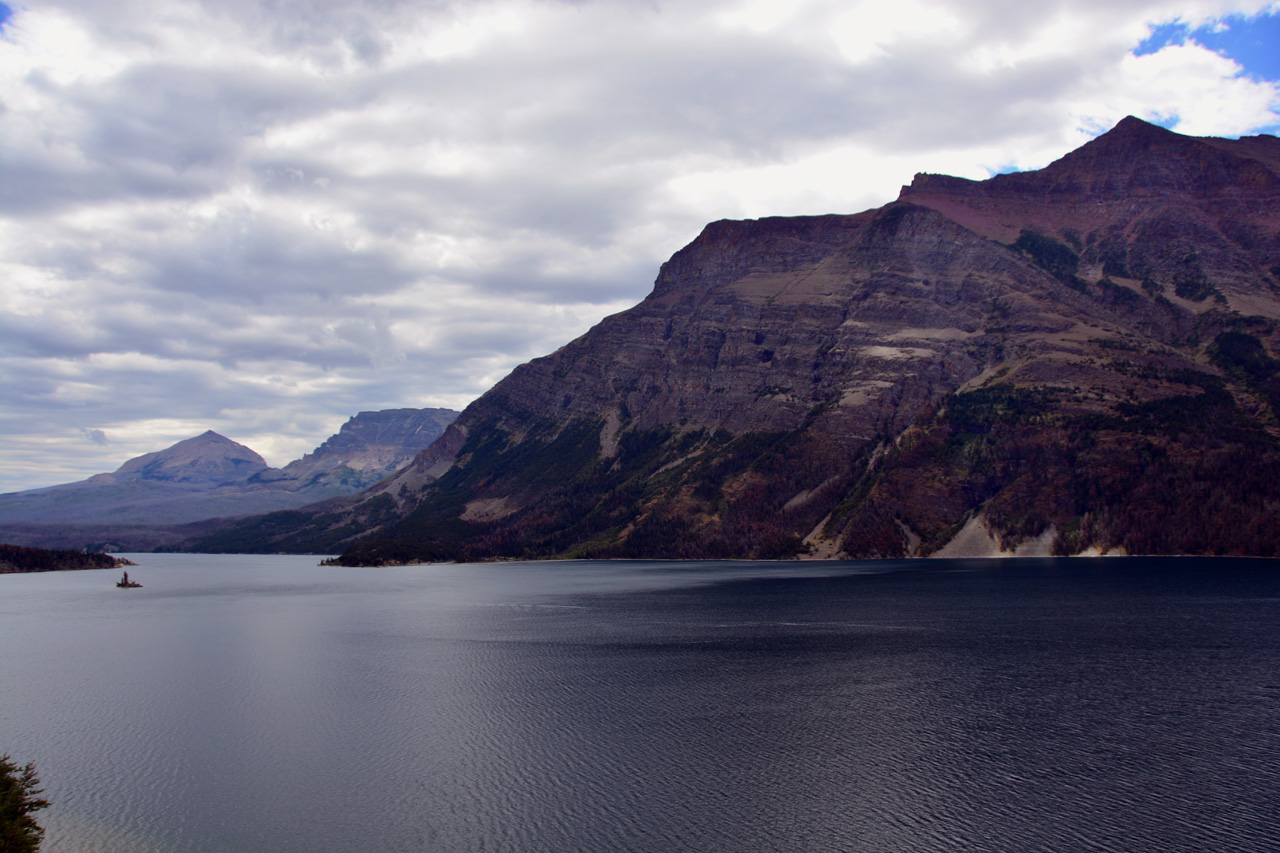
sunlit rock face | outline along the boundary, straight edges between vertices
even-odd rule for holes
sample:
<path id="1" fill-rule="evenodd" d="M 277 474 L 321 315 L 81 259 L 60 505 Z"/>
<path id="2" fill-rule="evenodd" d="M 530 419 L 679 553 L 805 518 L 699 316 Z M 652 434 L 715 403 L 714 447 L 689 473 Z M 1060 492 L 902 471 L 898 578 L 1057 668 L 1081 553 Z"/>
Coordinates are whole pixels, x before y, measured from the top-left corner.
<path id="1" fill-rule="evenodd" d="M 521 366 L 476 402 L 409 466 L 353 501 L 306 516 L 304 527 L 247 525 L 221 539 L 267 549 L 349 549 L 350 563 L 515 557 L 802 557 L 926 555 L 940 550 L 964 529 L 980 529 L 998 553 L 1034 541 L 1052 550 L 1278 554 L 1280 362 L 1280 141 L 1274 138 L 1190 139 L 1129 117 L 1111 131 L 1042 170 L 975 181 L 920 174 L 893 204 L 866 213 L 714 223 L 662 267 L 650 296 L 557 351 Z"/>

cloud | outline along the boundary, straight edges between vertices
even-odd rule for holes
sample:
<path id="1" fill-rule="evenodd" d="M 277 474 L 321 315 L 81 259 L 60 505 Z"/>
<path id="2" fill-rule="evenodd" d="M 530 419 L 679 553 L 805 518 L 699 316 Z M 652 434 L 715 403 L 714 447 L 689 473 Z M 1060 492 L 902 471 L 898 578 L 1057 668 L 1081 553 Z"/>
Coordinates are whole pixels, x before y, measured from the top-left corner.
<path id="1" fill-rule="evenodd" d="M 639 2 L 628 0 L 382 0 L 372 3 L 235 0 L 52 0 L 13 12 L 0 35 L 0 175 L 0 460 L 0 491 L 76 480 L 210 428 L 250 445 L 278 466 L 312 449 L 355 411 L 409 405 L 464 406 L 520 362 L 546 353 L 646 295 L 659 265 L 711 220 L 728 217 L 858 211 L 890 201 L 917 170 L 983 177 L 999 169 L 1040 167 L 1132 113 L 1193 134 L 1239 134 L 1280 129 L 1276 82 L 1192 37 L 1151 41 L 1161 24 L 1196 33 L 1225 20 L 1232 28 L 1273 7 L 1257 0 L 1087 0 L 1041 5 L 1003 0 L 920 0 L 892 5 L 850 0 Z M 85 442 L 84 422 L 112 441 Z"/>
<path id="2" fill-rule="evenodd" d="M 108 446 L 110 442 L 104 432 L 99 429 L 90 429 L 82 427 L 80 431 L 85 438 L 89 440 L 92 444 L 99 446 Z"/>

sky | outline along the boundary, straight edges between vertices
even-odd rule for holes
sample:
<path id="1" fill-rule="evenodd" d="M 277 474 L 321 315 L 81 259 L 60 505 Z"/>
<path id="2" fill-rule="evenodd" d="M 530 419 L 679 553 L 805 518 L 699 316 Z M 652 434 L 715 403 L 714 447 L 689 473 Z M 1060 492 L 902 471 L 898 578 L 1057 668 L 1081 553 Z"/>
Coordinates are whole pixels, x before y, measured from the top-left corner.
<path id="1" fill-rule="evenodd" d="M 1042 167 L 1132 114 L 1187 134 L 1229 136 L 1280 132 L 1280 3 L 1272 0 L 787 0 L 110 0 L 6 0 L 0 7 L 0 493 L 76 481 L 209 429 L 246 444 L 279 467 L 311 450 L 359 411 L 435 405 L 461 409 L 522 362 L 546 354 L 647 295 L 661 263 L 716 219 L 855 212 L 886 204 L 919 171 L 983 178 L 997 172 Z"/>

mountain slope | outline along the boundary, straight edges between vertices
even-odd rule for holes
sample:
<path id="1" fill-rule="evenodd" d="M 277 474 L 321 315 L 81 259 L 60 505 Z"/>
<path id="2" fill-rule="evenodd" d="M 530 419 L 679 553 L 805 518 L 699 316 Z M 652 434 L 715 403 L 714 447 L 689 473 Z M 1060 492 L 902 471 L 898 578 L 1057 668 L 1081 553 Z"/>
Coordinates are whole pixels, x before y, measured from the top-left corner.
<path id="1" fill-rule="evenodd" d="M 1280 442 L 1276 428 L 1280 402 L 1280 142 L 1273 137 L 1232 140 L 1186 138 L 1132 118 L 1042 170 L 975 181 L 920 175 L 896 202 L 863 214 L 713 223 L 662 267 L 651 296 L 550 355 L 521 366 L 471 406 L 413 464 L 349 502 L 251 520 L 199 544 L 216 548 L 347 550 L 349 563 L 548 556 L 665 557 L 895 556 L 936 553 L 974 525 L 989 544 L 1073 553 L 1090 548 L 1149 553 L 1280 554 Z"/>
<path id="2" fill-rule="evenodd" d="M 329 438 L 312 452 L 280 469 L 279 478 L 314 487 L 321 484 L 336 484 L 349 491 L 355 491 L 380 481 L 411 461 L 418 452 L 431 444 L 458 415 L 456 411 L 436 408 L 418 409 L 403 408 L 371 412 L 361 412 L 346 422 L 337 434 Z"/>
<path id="3" fill-rule="evenodd" d="M 138 480 L 165 483 L 183 484 L 196 488 L 214 488 L 243 483 L 268 468 L 261 456 L 249 448 L 224 437 L 210 430 L 198 436 L 181 441 L 162 451 L 147 454 L 127 461 L 116 472 L 96 475 L 85 481 L 85 486 L 103 486 L 120 484 Z"/>

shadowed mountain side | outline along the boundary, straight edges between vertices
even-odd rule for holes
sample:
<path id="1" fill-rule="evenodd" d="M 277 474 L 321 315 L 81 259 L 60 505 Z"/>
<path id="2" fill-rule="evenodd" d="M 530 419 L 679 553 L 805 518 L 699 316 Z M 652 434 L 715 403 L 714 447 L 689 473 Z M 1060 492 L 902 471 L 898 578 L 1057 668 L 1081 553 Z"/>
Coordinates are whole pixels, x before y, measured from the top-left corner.
<path id="1" fill-rule="evenodd" d="M 662 267 L 650 297 L 546 357 L 524 364 L 473 404 L 409 466 L 358 496 L 317 508 L 246 519 L 186 546 L 198 550 L 337 550 L 352 564 L 538 557 L 887 557 L 936 553 L 963 532 L 966 547 L 1013 550 L 1279 555 L 1280 414 L 1280 140 L 1196 140 L 1130 119 L 1043 170 L 974 181 L 919 175 L 898 201 L 864 214 L 713 223 Z"/>

